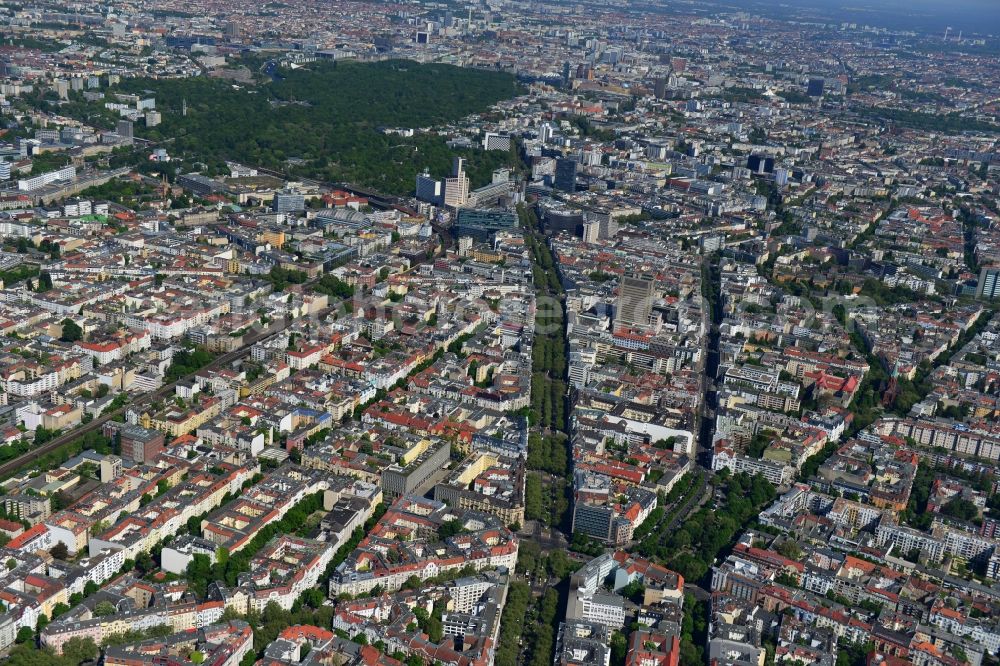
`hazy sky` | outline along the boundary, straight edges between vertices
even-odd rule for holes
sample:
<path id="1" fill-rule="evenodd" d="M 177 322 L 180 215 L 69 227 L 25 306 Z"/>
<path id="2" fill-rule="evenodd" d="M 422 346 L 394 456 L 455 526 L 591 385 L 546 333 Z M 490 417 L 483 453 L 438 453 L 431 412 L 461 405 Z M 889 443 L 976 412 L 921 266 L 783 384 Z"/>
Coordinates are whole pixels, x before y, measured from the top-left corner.
<path id="1" fill-rule="evenodd" d="M 775 8 L 801 8 L 808 7 L 820 9 L 827 18 L 834 20 L 882 25 L 889 27 L 919 29 L 935 32 L 939 30 L 943 33 L 946 26 L 951 26 L 954 31 L 962 30 L 1000 35 L 1000 0 L 737 0 L 726 4 L 766 5 Z"/>

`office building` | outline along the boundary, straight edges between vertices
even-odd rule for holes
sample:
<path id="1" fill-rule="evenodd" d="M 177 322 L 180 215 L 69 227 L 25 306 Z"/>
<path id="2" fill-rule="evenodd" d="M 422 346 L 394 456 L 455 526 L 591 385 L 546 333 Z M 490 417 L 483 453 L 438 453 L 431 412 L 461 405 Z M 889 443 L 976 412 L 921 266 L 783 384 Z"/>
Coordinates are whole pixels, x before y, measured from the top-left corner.
<path id="1" fill-rule="evenodd" d="M 579 620 L 570 620 L 560 625 L 559 636 L 556 645 L 556 654 L 555 663 L 559 666 L 607 666 L 610 662 L 611 652 L 610 648 L 611 636 L 611 629 L 604 624 Z"/>
<path id="2" fill-rule="evenodd" d="M 747 167 L 752 173 L 757 174 L 771 173 L 774 169 L 775 162 L 773 157 L 762 155 L 754 154 L 747 157 Z"/>
<path id="3" fill-rule="evenodd" d="M 808 84 L 807 91 L 807 95 L 811 97 L 822 97 L 824 93 L 824 79 L 820 78 L 810 78 Z"/>
<path id="4" fill-rule="evenodd" d="M 68 126 L 62 128 L 59 132 L 58 140 L 63 143 L 68 144 L 72 144 L 81 140 L 82 140 L 82 133 L 80 129 L 74 127 Z"/>
<path id="5" fill-rule="evenodd" d="M 295 212 L 305 210 L 305 199 L 304 195 L 292 192 L 280 192 L 275 194 L 272 203 L 272 207 L 275 212 Z"/>
<path id="6" fill-rule="evenodd" d="M 469 180 L 465 172 L 464 166 L 465 160 L 459 157 L 455 157 L 453 165 L 453 176 L 445 180 L 444 195 L 444 206 L 451 208 L 456 209 L 466 204 L 469 197 Z"/>
<path id="7" fill-rule="evenodd" d="M 576 180 L 578 165 L 576 159 L 567 158 L 561 158 L 556 161 L 554 184 L 554 188 L 567 192 L 574 192 L 576 187 Z"/>
<path id="8" fill-rule="evenodd" d="M 642 328 L 648 326 L 654 299 L 654 280 L 642 277 L 635 277 L 623 276 L 619 285 L 615 309 L 615 324 L 617 329 Z"/>
<path id="9" fill-rule="evenodd" d="M 539 130 L 539 138 L 543 143 L 547 143 L 553 139 L 554 133 L 554 129 L 551 124 L 546 122 L 542 124 Z"/>
<path id="10" fill-rule="evenodd" d="M 225 184 L 197 173 L 189 173 L 178 176 L 176 180 L 177 185 L 199 196 L 207 196 L 226 190 Z"/>
<path id="11" fill-rule="evenodd" d="M 703 252 L 708 253 L 714 252 L 723 249 L 725 242 L 725 234 L 711 234 L 700 237 L 699 241 L 699 245 Z"/>
<path id="12" fill-rule="evenodd" d="M 394 464 L 383 471 L 380 481 L 381 487 L 387 499 L 412 493 L 417 490 L 434 474 L 442 469 L 448 462 L 450 458 L 450 442 L 443 442 L 428 449 L 404 466 Z"/>
<path id="13" fill-rule="evenodd" d="M 117 124 L 117 134 L 126 139 L 133 139 L 133 122 L 126 120 L 119 120 Z"/>
<path id="14" fill-rule="evenodd" d="M 580 532 L 606 544 L 621 545 L 631 540 L 634 531 L 656 507 L 658 497 L 653 492 L 623 483 L 601 474 L 578 470 L 574 476 L 574 489 L 572 523 L 573 533 Z"/>
<path id="15" fill-rule="evenodd" d="M 539 215 L 546 231 L 550 233 L 557 233 L 562 230 L 571 234 L 582 237 L 583 226 L 586 220 L 583 211 L 558 204 L 552 200 L 549 200 L 539 207 Z"/>
<path id="16" fill-rule="evenodd" d="M 443 202 L 444 183 L 430 176 L 429 172 L 425 172 L 416 176 L 416 182 L 415 193 L 418 200 L 423 201 L 437 205 L 441 205 Z"/>
<path id="17" fill-rule="evenodd" d="M 225 34 L 227 39 L 230 41 L 237 41 L 240 39 L 241 33 L 240 27 L 238 23 L 234 21 L 229 21 L 226 26 L 226 30 Z"/>
<path id="18" fill-rule="evenodd" d="M 981 269 L 976 292 L 977 298 L 985 298 L 989 299 L 1000 298 L 1000 267 L 985 267 Z"/>
<path id="19" fill-rule="evenodd" d="M 496 180 L 482 187 L 471 191 L 466 206 L 487 207 L 500 205 L 501 199 L 509 198 L 511 194 L 511 182 L 506 180 L 499 181 Z"/>
<path id="20" fill-rule="evenodd" d="M 76 168 L 73 166 L 67 166 L 58 170 L 49 172 L 29 178 L 18 180 L 18 189 L 21 191 L 33 191 L 57 181 L 71 181 L 75 179 L 76 175 Z"/>
<path id="21" fill-rule="evenodd" d="M 61 131 L 56 129 L 37 129 L 34 134 L 34 139 L 44 143 L 55 143 L 60 141 Z"/>
<path id="22" fill-rule="evenodd" d="M 150 464 L 155 457 L 165 449 L 165 437 L 163 432 L 127 423 L 118 423 L 112 421 L 104 425 L 104 435 L 111 437 L 118 436 L 122 458 L 138 464 Z"/>
<path id="23" fill-rule="evenodd" d="M 605 542 L 612 540 L 610 535 L 613 531 L 615 512 L 612 506 L 593 504 L 578 501 L 574 503 L 573 524 L 573 531 L 582 533 Z"/>
<path id="24" fill-rule="evenodd" d="M 100 481 L 103 483 L 108 483 L 121 477 L 122 473 L 122 458 L 114 455 L 108 455 L 103 457 L 100 463 Z"/>
<path id="25" fill-rule="evenodd" d="M 11 166 L 10 162 L 4 161 L 0 161 L 0 180 L 9 180 L 11 176 Z"/>
<path id="26" fill-rule="evenodd" d="M 483 210 L 463 209 L 458 212 L 457 221 L 455 227 L 455 233 L 459 236 L 469 236 L 480 242 L 489 242 L 491 237 L 495 232 L 514 228 L 517 224 L 517 217 L 515 213 L 503 210 Z"/>
<path id="27" fill-rule="evenodd" d="M 654 83 L 654 94 L 657 99 L 665 99 L 667 91 L 667 79 L 662 77 L 656 79 Z"/>
<path id="28" fill-rule="evenodd" d="M 490 132 L 484 134 L 483 148 L 487 151 L 500 150 L 509 150 L 511 146 L 511 140 L 509 135 Z"/>

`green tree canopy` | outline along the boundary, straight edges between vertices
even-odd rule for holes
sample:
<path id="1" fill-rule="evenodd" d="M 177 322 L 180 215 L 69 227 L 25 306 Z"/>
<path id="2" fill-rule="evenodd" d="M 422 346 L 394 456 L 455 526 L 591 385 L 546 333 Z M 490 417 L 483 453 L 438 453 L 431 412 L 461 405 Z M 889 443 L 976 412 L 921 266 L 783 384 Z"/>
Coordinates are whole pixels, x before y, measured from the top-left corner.
<path id="1" fill-rule="evenodd" d="M 65 342 L 74 342 L 82 339 L 83 335 L 83 332 L 80 326 L 70 318 L 66 318 L 61 322 L 62 330 L 61 340 Z"/>

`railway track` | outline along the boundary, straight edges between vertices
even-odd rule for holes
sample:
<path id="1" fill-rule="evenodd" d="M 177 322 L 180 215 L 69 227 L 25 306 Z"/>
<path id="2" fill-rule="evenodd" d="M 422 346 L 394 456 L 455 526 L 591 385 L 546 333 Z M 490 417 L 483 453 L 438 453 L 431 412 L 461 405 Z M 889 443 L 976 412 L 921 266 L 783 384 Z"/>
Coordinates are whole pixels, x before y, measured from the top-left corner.
<path id="1" fill-rule="evenodd" d="M 128 403 L 117 409 L 101 416 L 90 422 L 61 435 L 27 452 L 0 465 L 0 479 L 5 479 L 33 461 L 89 433 L 102 428 L 105 423 L 122 414 L 130 407 L 143 407 L 171 394 L 179 382 L 207 369 L 214 369 L 228 364 L 249 354 L 253 345 L 260 341 L 280 333 L 287 325 L 284 320 L 276 322 L 247 341 L 239 348 L 221 355 L 199 370 L 189 374 L 174 382 L 169 383 L 150 393 L 143 394 L 133 402 Z"/>

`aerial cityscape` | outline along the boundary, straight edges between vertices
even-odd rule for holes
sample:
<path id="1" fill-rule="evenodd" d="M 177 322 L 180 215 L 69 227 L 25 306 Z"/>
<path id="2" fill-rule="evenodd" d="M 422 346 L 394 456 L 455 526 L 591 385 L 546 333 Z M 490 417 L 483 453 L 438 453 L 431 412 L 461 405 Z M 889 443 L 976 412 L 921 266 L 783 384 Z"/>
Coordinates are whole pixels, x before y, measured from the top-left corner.
<path id="1" fill-rule="evenodd" d="M 76 2 L 0 2 L 0 663 L 16 666 L 902 666 L 1000 666 L 1000 4 L 992 0 L 632 0 L 425 0 Z"/>

